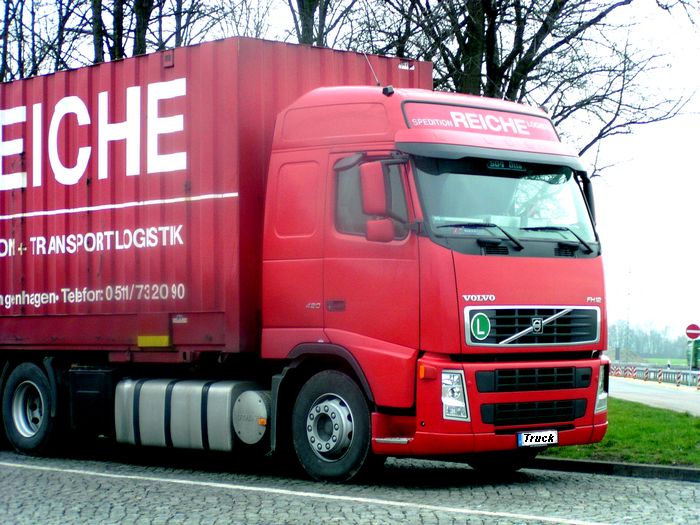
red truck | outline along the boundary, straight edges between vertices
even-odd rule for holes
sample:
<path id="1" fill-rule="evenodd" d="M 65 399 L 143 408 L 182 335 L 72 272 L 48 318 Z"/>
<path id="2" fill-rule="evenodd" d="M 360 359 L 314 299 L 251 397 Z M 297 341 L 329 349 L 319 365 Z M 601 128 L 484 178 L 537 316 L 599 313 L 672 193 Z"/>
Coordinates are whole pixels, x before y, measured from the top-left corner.
<path id="1" fill-rule="evenodd" d="M 387 456 L 463 456 L 473 465 L 515 468 L 546 447 L 597 442 L 607 429 L 608 363 L 603 271 L 590 182 L 575 151 L 561 143 L 548 116 L 538 109 L 505 101 L 431 91 L 431 64 L 242 38 L 235 38 L 5 84 L 0 87 L 0 385 L 4 429 L 8 442 L 21 453 L 42 454 L 68 431 L 81 436 L 111 436 L 121 443 L 225 451 L 280 451 L 294 454 L 309 476 L 323 480 L 346 481 Z"/>

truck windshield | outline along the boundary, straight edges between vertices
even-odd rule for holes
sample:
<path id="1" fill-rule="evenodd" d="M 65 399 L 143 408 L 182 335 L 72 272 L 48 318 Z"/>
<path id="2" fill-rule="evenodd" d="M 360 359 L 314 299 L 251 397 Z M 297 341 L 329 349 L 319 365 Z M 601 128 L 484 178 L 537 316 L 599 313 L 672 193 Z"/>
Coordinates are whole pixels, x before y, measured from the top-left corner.
<path id="1" fill-rule="evenodd" d="M 589 243 L 597 242 L 591 219 L 581 190 L 571 167 L 474 158 L 454 160 L 413 156 L 417 182 L 426 220 L 433 234 L 439 237 L 491 237 L 511 240 L 518 244 L 526 239 L 579 243 L 590 251 Z"/>

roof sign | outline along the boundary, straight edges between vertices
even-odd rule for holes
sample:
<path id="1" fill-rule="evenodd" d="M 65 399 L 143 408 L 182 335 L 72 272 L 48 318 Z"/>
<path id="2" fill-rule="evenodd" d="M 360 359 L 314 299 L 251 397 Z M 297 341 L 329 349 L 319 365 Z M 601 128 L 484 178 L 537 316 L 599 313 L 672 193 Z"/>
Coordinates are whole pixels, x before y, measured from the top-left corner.
<path id="1" fill-rule="evenodd" d="M 413 102 L 409 102 L 404 105 L 404 112 L 408 127 L 470 132 L 474 133 L 551 141 L 560 141 L 549 118 L 520 113 L 513 113 L 482 108 Z"/>

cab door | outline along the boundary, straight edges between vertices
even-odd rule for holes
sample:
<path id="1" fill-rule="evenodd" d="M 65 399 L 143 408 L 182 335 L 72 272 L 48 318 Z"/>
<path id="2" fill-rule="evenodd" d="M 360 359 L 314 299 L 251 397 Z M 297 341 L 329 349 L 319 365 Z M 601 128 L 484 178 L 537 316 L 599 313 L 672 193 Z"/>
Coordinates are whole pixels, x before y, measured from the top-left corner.
<path id="1" fill-rule="evenodd" d="M 368 240 L 368 226 L 374 231 L 369 237 L 377 238 L 374 226 L 385 224 L 388 219 L 364 213 L 360 174 L 362 162 L 352 162 L 352 156 L 331 157 L 331 172 L 326 197 L 327 209 L 324 250 L 324 319 L 325 331 L 330 341 L 348 348 L 363 366 L 363 370 L 390 390 L 392 384 L 397 387 L 385 401 L 395 406 L 411 406 L 413 397 L 412 383 L 415 377 L 415 362 L 419 340 L 419 276 L 417 235 L 408 228 L 414 216 L 410 204 L 406 166 L 386 157 L 383 162 L 387 209 L 393 231 L 380 240 Z M 398 387 L 401 382 L 406 383 L 406 388 Z"/>

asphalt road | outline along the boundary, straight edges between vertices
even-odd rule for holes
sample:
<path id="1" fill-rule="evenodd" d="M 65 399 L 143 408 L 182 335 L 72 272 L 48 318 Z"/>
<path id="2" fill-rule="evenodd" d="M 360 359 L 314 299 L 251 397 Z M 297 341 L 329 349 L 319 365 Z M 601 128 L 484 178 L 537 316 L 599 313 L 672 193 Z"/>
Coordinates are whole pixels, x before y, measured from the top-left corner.
<path id="1" fill-rule="evenodd" d="M 700 391 L 694 388 L 685 386 L 676 387 L 675 385 L 650 381 L 645 382 L 641 380 L 610 377 L 610 396 L 625 400 L 639 402 L 654 407 L 689 413 L 696 416 L 700 416 Z"/>
<path id="2" fill-rule="evenodd" d="M 97 453 L 83 451 L 66 458 L 31 458 L 0 450 L 0 523 L 25 524 L 216 524 L 335 523 L 352 524 L 391 523 L 425 524 L 436 523 L 571 524 L 586 525 L 596 523 L 628 524 L 697 523 L 700 483 L 654 480 L 527 469 L 506 478 L 486 478 L 462 464 L 415 460 L 391 460 L 370 482 L 346 485 L 319 484 L 285 472 L 279 465 L 268 460 L 253 461 L 242 467 L 230 455 L 210 456 L 199 453 L 107 447 Z"/>

